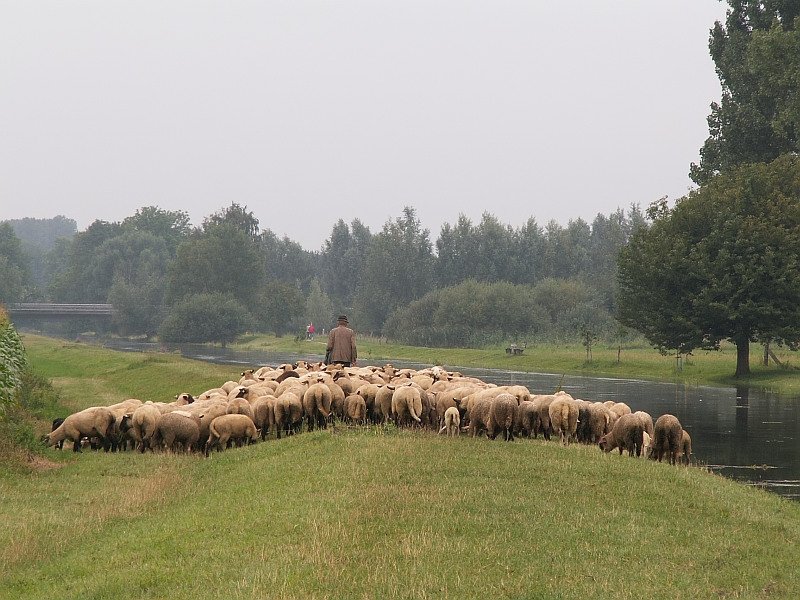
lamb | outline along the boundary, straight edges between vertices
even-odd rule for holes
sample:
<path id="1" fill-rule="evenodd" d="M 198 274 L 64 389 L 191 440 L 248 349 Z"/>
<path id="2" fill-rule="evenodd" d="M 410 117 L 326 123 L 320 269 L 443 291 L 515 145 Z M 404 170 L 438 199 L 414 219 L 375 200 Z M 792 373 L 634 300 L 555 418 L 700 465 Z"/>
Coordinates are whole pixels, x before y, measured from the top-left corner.
<path id="1" fill-rule="evenodd" d="M 367 383 L 358 387 L 355 393 L 362 397 L 364 400 L 367 414 L 374 423 L 375 420 L 374 416 L 375 398 L 379 389 L 379 385 L 372 383 Z"/>
<path id="2" fill-rule="evenodd" d="M 686 430 L 682 430 L 682 437 L 680 445 L 680 449 L 678 453 L 677 459 L 682 461 L 689 466 L 692 453 L 691 438 L 689 434 Z"/>
<path id="3" fill-rule="evenodd" d="M 447 408 L 444 415 L 444 424 L 439 431 L 439 434 L 446 432 L 449 437 L 455 437 L 459 435 L 460 431 L 460 415 L 457 407 L 453 406 Z"/>
<path id="4" fill-rule="evenodd" d="M 366 403 L 363 397 L 358 394 L 350 394 L 345 398 L 344 407 L 344 411 L 346 419 L 355 424 L 365 424 L 366 420 Z"/>
<path id="5" fill-rule="evenodd" d="M 619 454 L 622 455 L 623 449 L 628 451 L 629 456 L 640 456 L 643 443 L 643 437 L 644 429 L 641 420 L 637 417 L 631 414 L 624 414 L 615 422 L 611 432 L 601 437 L 599 444 L 600 449 L 605 452 L 609 452 L 615 448 L 619 448 Z"/>
<path id="6" fill-rule="evenodd" d="M 503 432 L 504 441 L 513 441 L 513 430 L 516 419 L 518 408 L 518 402 L 516 397 L 509 393 L 501 393 L 492 400 L 489 409 L 489 414 L 487 426 L 487 436 L 493 440 L 499 432 Z"/>
<path id="7" fill-rule="evenodd" d="M 652 439 L 650 435 L 645 430 L 643 433 L 643 441 L 642 446 L 641 457 L 644 458 L 649 457 L 651 451 Z"/>
<path id="8" fill-rule="evenodd" d="M 215 418 L 211 423 L 209 429 L 209 436 L 205 445 L 205 455 L 208 456 L 211 450 L 217 445 L 222 451 L 230 441 L 235 441 L 240 445 L 244 443 L 251 443 L 255 441 L 258 435 L 257 429 L 251 418 L 246 415 L 240 414 L 226 414 Z"/>
<path id="9" fill-rule="evenodd" d="M 186 411 L 179 410 L 162 415 L 159 421 L 153 441 L 153 445 L 157 445 L 172 451 L 176 451 L 178 445 L 182 446 L 185 452 L 189 452 L 198 443 L 200 432 L 199 417 Z"/>
<path id="10" fill-rule="evenodd" d="M 322 428 L 326 427 L 327 421 L 330 417 L 331 411 L 332 394 L 330 388 L 325 384 L 321 382 L 324 378 L 320 377 L 317 383 L 310 385 L 303 395 L 302 403 L 306 417 L 307 427 L 308 431 L 312 431 L 315 425 Z"/>
<path id="11" fill-rule="evenodd" d="M 557 394 L 548 407 L 548 412 L 553 432 L 559 435 L 562 445 L 568 445 L 571 439 L 575 439 L 579 409 L 572 397 L 567 394 Z"/>
<path id="12" fill-rule="evenodd" d="M 421 423 L 420 415 L 422 412 L 422 401 L 419 389 L 410 383 L 397 387 L 392 395 L 391 402 L 391 412 L 396 424 L 400 426 L 412 420 L 417 423 Z"/>
<path id="13" fill-rule="evenodd" d="M 81 438 L 85 436 L 90 438 L 98 437 L 106 450 L 110 448 L 108 440 L 113 431 L 115 419 L 114 413 L 108 407 L 91 407 L 76 413 L 72 414 L 65 418 L 62 424 L 45 436 L 45 442 L 48 447 L 68 439 L 73 442 L 73 452 L 81 452 Z"/>
<path id="14" fill-rule="evenodd" d="M 661 462 L 666 452 L 670 464 L 674 465 L 677 461 L 678 454 L 681 448 L 682 434 L 682 428 L 678 419 L 674 415 L 668 414 L 660 416 L 655 423 L 653 436 L 651 457 Z"/>

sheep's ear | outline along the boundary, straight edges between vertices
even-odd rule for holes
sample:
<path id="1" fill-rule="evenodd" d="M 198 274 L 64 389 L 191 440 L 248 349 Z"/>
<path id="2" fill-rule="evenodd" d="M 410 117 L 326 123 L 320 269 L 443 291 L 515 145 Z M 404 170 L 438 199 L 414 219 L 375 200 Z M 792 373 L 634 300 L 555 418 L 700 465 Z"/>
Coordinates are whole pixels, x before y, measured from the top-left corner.
<path id="1" fill-rule="evenodd" d="M 396 388 L 396 386 L 391 384 L 387 384 L 386 387 L 391 390 L 395 390 Z"/>
<path id="2" fill-rule="evenodd" d="M 125 413 L 124 415 L 123 413 L 123 418 L 131 418 L 133 413 Z"/>
<path id="3" fill-rule="evenodd" d="M 201 419 L 206 415 L 204 413 L 200 415 L 199 414 L 198 418 Z"/>
<path id="4" fill-rule="evenodd" d="M 176 394 L 175 397 L 176 400 L 179 398 L 180 394 Z"/>

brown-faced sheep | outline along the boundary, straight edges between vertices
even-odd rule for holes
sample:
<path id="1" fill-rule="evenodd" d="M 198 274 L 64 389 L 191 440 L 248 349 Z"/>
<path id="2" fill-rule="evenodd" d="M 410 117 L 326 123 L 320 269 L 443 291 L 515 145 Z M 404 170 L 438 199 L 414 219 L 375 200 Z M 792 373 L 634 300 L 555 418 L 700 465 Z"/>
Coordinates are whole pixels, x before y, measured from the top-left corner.
<path id="1" fill-rule="evenodd" d="M 677 457 L 681 447 L 682 435 L 682 428 L 678 419 L 674 415 L 668 414 L 660 416 L 656 421 L 654 428 L 651 456 L 660 462 L 666 453 L 670 464 L 674 465 L 677 461 Z"/>
<path id="2" fill-rule="evenodd" d="M 331 409 L 332 395 L 331 390 L 326 384 L 321 382 L 322 378 L 320 377 L 318 382 L 313 384 L 308 387 L 303 396 L 302 402 L 307 424 L 308 431 L 312 431 L 315 425 L 320 428 L 325 428 L 331 415 Z"/>
<path id="3" fill-rule="evenodd" d="M 366 403 L 363 397 L 358 394 L 350 394 L 345 398 L 344 405 L 344 409 L 345 419 L 351 423 L 362 425 L 366 423 Z"/>
<path id="4" fill-rule="evenodd" d="M 641 420 L 637 417 L 631 414 L 624 414 L 615 422 L 611 432 L 600 438 L 599 447 L 605 452 L 609 452 L 615 448 L 619 448 L 619 454 L 622 454 L 623 449 L 628 451 L 629 456 L 640 456 L 643 442 L 643 435 L 644 429 Z"/>
<path id="5" fill-rule="evenodd" d="M 557 394 L 548 407 L 548 413 L 553 433 L 559 435 L 562 445 L 568 445 L 571 440 L 575 438 L 579 411 L 578 406 L 572 397 L 567 394 Z"/>
<path id="6" fill-rule="evenodd" d="M 205 445 L 205 455 L 208 456 L 210 452 L 215 446 L 219 447 L 220 451 L 224 449 L 230 441 L 235 443 L 240 446 L 246 443 L 251 443 L 256 440 L 258 433 L 254 423 L 248 416 L 241 414 L 227 414 L 215 418 L 211 423 L 209 429 L 209 436 Z"/>
<path id="7" fill-rule="evenodd" d="M 422 402 L 420 389 L 409 383 L 397 387 L 392 395 L 391 402 L 391 411 L 393 419 L 398 426 L 410 424 L 412 422 L 421 423 L 420 415 L 422 412 Z"/>
<path id="8" fill-rule="evenodd" d="M 195 402 L 195 398 L 191 394 L 187 393 L 183 393 L 175 395 L 175 400 L 173 404 L 176 406 L 185 406 L 194 402 Z"/>
<path id="9" fill-rule="evenodd" d="M 501 393 L 490 401 L 489 413 L 487 427 L 487 438 L 494 440 L 498 433 L 502 432 L 505 441 L 514 441 L 513 430 L 516 419 L 518 408 L 518 401 L 516 397 L 509 393 Z"/>
<path id="10" fill-rule="evenodd" d="M 459 435 L 460 431 L 460 415 L 457 407 L 453 406 L 447 408 L 444 415 L 444 425 L 439 429 L 439 434 L 446 432 L 448 436 L 454 437 Z"/>
<path id="11" fill-rule="evenodd" d="M 95 437 L 99 438 L 107 451 L 110 447 L 109 437 L 112 433 L 115 420 L 114 413 L 106 407 L 90 407 L 65 418 L 62 424 L 46 436 L 46 445 L 51 446 L 66 439 L 73 442 L 73 451 L 81 452 L 81 438 L 85 436 L 90 438 Z"/>

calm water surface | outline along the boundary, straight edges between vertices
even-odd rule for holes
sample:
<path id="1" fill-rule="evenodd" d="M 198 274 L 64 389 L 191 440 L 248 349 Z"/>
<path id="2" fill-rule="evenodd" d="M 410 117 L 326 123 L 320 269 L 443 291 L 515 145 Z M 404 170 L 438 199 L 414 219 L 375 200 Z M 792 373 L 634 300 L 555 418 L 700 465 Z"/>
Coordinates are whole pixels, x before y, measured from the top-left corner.
<path id="1" fill-rule="evenodd" d="M 645 410 L 655 418 L 666 413 L 674 414 L 692 437 L 694 458 L 699 463 L 725 476 L 767 489 L 788 498 L 800 500 L 800 398 L 784 398 L 758 389 L 697 386 L 623 379 L 564 376 L 559 375 L 485 369 L 449 367 L 492 383 L 525 385 L 534 393 L 552 393 L 559 385 L 576 398 L 597 401 L 613 400 L 626 403 L 634 410 Z M 277 364 L 304 359 L 314 361 L 323 359 L 317 355 L 296 355 L 234 350 L 195 345 L 182 345 L 165 348 L 191 358 L 217 363 L 257 367 L 266 364 Z M 122 342 L 105 344 L 120 350 L 143 351 L 161 349 L 159 345 Z M 420 368 L 428 365 L 392 360 L 394 366 Z"/>

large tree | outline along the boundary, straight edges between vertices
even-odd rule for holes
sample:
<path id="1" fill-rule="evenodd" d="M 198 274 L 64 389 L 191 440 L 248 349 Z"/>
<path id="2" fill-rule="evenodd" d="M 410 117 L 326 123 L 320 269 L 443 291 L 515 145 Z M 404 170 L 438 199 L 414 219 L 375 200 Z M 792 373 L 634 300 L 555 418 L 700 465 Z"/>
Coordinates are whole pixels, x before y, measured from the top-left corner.
<path id="1" fill-rule="evenodd" d="M 722 340 L 731 340 L 737 347 L 736 377 L 749 375 L 749 342 L 773 340 L 797 348 L 800 343 L 800 157 L 786 155 L 768 164 L 746 165 L 714 177 L 703 187 L 691 193 L 670 210 L 664 204 L 651 212 L 654 222 L 650 228 L 639 230 L 621 254 L 619 266 L 620 300 L 620 321 L 644 333 L 656 347 L 686 352 L 698 347 L 717 347 Z"/>
<path id="2" fill-rule="evenodd" d="M 800 39 L 797 28 L 800 5 L 796 0 L 728 0 L 730 7 L 724 24 L 717 22 L 711 32 L 709 47 L 722 88 L 721 100 L 712 104 L 708 122 L 710 134 L 700 151 L 700 163 L 691 165 L 690 174 L 693 180 L 702 186 L 715 174 L 742 164 L 770 161 L 785 153 L 798 151 L 798 134 L 800 130 L 800 108 L 797 101 L 800 88 Z"/>

